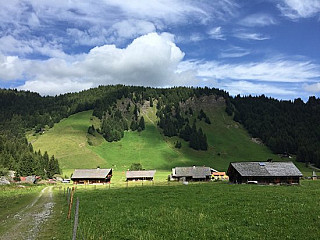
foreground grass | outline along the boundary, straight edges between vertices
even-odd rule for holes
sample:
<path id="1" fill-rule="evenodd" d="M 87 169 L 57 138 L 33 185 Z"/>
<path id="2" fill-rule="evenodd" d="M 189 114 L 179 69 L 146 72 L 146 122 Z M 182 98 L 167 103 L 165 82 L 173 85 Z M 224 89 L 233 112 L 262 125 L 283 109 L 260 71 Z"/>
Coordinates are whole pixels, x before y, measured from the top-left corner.
<path id="1" fill-rule="evenodd" d="M 209 183 L 167 186 L 146 186 L 112 189 L 78 189 L 75 196 L 80 198 L 80 218 L 78 235 L 85 239 L 205 239 L 210 238 L 219 239 L 317 239 L 320 235 L 320 205 L 318 198 L 320 191 L 320 182 L 302 181 L 301 186 L 267 186 L 245 185 L 231 185 L 224 183 Z M 56 236 L 57 239 L 71 239 L 72 221 L 66 221 L 63 215 L 56 224 L 60 229 Z M 64 199 L 62 193 L 59 198 Z"/>
<path id="2" fill-rule="evenodd" d="M 10 224 L 14 222 L 14 215 L 18 212 L 22 210 L 29 204 L 30 204 L 43 188 L 43 186 L 27 185 L 24 187 L 17 185 L 8 185 L 4 186 L 0 186 L 0 235 L 7 230 Z"/>

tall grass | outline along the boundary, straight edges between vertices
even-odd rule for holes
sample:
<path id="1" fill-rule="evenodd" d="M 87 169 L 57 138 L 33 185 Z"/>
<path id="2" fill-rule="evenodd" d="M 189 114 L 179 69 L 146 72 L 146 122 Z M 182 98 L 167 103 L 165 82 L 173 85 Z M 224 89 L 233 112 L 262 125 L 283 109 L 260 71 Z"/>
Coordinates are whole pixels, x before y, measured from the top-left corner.
<path id="1" fill-rule="evenodd" d="M 90 190 L 86 189 L 78 189 L 75 196 L 80 198 L 80 215 L 79 234 L 85 239 L 217 239 L 317 239 L 320 235 L 320 204 L 319 200 L 320 188 L 320 182 L 302 181 L 301 186 L 267 186 L 245 185 L 231 185 L 224 183 L 197 183 L 188 185 L 160 186 L 144 186 L 127 188 Z M 59 236 L 63 239 L 69 239 L 71 236 Z"/>

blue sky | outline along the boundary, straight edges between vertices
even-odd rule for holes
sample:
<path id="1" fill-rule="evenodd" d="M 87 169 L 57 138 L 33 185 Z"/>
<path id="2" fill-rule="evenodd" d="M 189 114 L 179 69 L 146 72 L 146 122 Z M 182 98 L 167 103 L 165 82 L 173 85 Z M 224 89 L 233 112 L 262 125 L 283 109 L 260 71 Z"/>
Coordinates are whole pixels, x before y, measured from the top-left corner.
<path id="1" fill-rule="evenodd" d="M 159 87 L 180 86 L 207 86 L 223 89 L 234 95 L 258 95 L 263 94 L 281 99 L 292 99 L 300 97 L 306 101 L 310 94 L 319 97 L 320 89 L 320 0 L 200 0 L 196 1 L 180 0 L 106 0 L 102 1 L 84 0 L 70 0 L 40 1 L 13 0 L 3 1 L 0 11 L 0 87 L 24 89 L 38 92 L 43 95 L 52 95 L 83 90 L 100 85 L 113 84 L 139 85 Z"/>

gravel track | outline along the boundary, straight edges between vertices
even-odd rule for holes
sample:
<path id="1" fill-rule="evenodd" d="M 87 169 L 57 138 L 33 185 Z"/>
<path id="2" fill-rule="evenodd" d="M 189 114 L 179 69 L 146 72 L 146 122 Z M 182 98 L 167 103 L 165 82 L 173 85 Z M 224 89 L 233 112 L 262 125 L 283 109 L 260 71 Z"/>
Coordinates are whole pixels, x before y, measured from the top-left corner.
<path id="1" fill-rule="evenodd" d="M 23 209 L 14 215 L 12 223 L 10 222 L 12 225 L 6 233 L 0 236 L 0 240 L 8 240 L 12 239 L 17 240 L 23 239 L 24 240 L 32 240 L 36 239 L 38 234 L 41 230 L 42 224 L 47 221 L 51 214 L 54 206 L 53 197 L 52 187 L 45 187 L 39 194 L 32 203 L 28 205 Z"/>

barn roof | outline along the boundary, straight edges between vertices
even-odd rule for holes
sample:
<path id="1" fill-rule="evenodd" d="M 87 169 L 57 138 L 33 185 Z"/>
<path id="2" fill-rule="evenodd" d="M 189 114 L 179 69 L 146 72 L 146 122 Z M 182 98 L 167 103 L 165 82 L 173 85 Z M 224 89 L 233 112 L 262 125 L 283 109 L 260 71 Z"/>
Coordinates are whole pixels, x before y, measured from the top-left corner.
<path id="1" fill-rule="evenodd" d="M 126 174 L 126 178 L 153 178 L 156 172 L 156 170 L 140 170 L 138 171 L 127 171 Z"/>
<path id="2" fill-rule="evenodd" d="M 302 174 L 296 166 L 291 162 L 236 162 L 234 163 L 230 163 L 230 166 L 232 166 L 238 171 L 241 176 L 259 176 L 268 177 L 275 176 L 273 177 L 292 176 L 302 176 Z"/>
<path id="3" fill-rule="evenodd" d="M 177 167 L 173 169 L 172 168 L 173 177 L 184 177 L 201 178 L 206 178 L 207 176 L 211 176 L 211 171 L 210 167 L 202 167 L 194 166 L 192 167 Z"/>
<path id="4" fill-rule="evenodd" d="M 71 178 L 72 180 L 75 179 L 104 179 L 108 176 L 111 171 L 112 174 L 112 169 L 102 169 L 96 168 L 98 169 L 75 169 L 75 170 Z"/>

